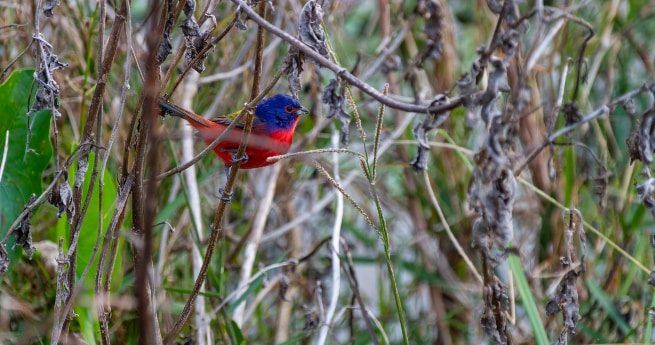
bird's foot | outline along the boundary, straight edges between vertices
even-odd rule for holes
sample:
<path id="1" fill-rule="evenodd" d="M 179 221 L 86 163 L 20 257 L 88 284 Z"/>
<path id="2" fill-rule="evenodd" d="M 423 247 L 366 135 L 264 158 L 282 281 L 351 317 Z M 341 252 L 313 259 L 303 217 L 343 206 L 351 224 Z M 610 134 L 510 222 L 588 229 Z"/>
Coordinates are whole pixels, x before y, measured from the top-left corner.
<path id="1" fill-rule="evenodd" d="M 226 203 L 230 203 L 232 200 L 233 194 L 234 194 L 233 192 L 229 192 L 229 194 L 224 188 L 220 187 L 219 190 L 220 197 L 219 198 L 220 200 Z"/>
<path id="2" fill-rule="evenodd" d="M 243 155 L 239 156 L 238 157 L 238 153 L 232 153 L 231 156 L 231 164 L 243 163 L 247 162 L 249 158 L 247 154 L 244 151 Z"/>

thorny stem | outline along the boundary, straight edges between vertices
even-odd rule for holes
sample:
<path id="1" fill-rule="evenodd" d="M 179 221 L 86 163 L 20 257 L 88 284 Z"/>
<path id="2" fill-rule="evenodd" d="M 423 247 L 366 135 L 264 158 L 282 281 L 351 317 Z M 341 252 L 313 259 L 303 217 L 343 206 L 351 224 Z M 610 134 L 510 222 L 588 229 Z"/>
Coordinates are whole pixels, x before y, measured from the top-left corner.
<path id="1" fill-rule="evenodd" d="M 390 96 L 386 96 L 370 85 L 355 76 L 343 67 L 330 61 L 296 38 L 278 28 L 263 18 L 256 14 L 254 10 L 249 7 L 244 0 L 230 0 L 234 3 L 240 6 L 243 11 L 253 20 L 273 34 L 281 38 L 300 50 L 306 55 L 317 61 L 321 65 L 331 70 L 341 78 L 382 103 L 392 108 L 409 112 L 422 113 L 432 112 L 437 113 L 444 112 L 455 108 L 462 105 L 463 100 L 460 96 L 443 105 L 431 107 L 425 104 L 415 104 L 402 102 Z"/>

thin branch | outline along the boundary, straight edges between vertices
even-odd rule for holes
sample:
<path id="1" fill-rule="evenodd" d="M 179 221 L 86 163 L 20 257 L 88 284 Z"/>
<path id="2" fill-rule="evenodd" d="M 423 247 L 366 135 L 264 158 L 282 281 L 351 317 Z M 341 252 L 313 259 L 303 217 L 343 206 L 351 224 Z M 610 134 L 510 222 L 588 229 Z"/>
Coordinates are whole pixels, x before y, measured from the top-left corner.
<path id="1" fill-rule="evenodd" d="M 370 85 L 355 76 L 345 68 L 330 61 L 296 38 L 278 28 L 260 16 L 242 0 L 230 0 L 238 6 L 253 20 L 270 32 L 286 41 L 316 61 L 321 65 L 331 70 L 338 76 L 380 102 L 392 108 L 409 112 L 422 113 L 426 113 L 431 112 L 435 113 L 444 112 L 455 108 L 462 105 L 463 99 L 459 97 L 453 99 L 444 105 L 431 107 L 429 104 L 418 104 L 406 103 L 398 100 L 391 96 L 386 96 Z"/>
<path id="2" fill-rule="evenodd" d="M 91 146 L 91 143 L 84 143 L 75 148 L 75 149 L 71 155 L 62 166 L 59 172 L 54 176 L 52 181 L 44 191 L 35 199 L 26 205 L 23 210 L 10 226 L 4 237 L 0 242 L 0 245 L 4 245 L 10 236 L 16 229 L 24 218 L 29 214 L 30 214 L 39 206 L 44 202 L 59 180 L 64 174 L 68 174 L 68 169 L 73 162 L 83 150 L 88 150 L 87 146 Z"/>
<path id="3" fill-rule="evenodd" d="M 528 154 L 518 168 L 514 170 L 514 175 L 518 176 L 525 167 L 545 148 L 549 145 L 555 142 L 556 139 L 571 132 L 583 124 L 591 121 L 602 115 L 610 113 L 613 108 L 629 99 L 634 97 L 641 93 L 646 91 L 654 85 L 645 83 L 641 86 L 628 92 L 608 103 L 600 107 L 584 116 L 578 121 L 564 127 L 552 134 L 538 147 Z"/>
<path id="4" fill-rule="evenodd" d="M 483 283 L 483 279 L 466 253 L 457 240 L 452 231 L 444 215 L 434 191 L 427 173 L 427 169 L 423 173 L 424 181 L 433 206 L 437 212 L 441 222 L 445 229 L 448 236 L 456 250 L 462 258 L 471 272 L 480 283 Z"/>

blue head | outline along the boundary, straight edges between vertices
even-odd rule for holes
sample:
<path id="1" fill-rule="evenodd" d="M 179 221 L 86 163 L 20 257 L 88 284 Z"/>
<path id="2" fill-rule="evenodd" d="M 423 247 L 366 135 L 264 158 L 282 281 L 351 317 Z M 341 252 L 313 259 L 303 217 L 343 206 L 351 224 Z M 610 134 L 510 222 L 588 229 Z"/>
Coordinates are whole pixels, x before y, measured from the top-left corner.
<path id="1" fill-rule="evenodd" d="M 297 100 L 290 96 L 283 94 L 277 94 L 273 96 L 262 100 L 256 108 L 255 113 L 258 121 L 265 126 L 267 130 L 272 131 L 287 130 L 291 130 L 296 123 L 298 116 L 309 113 Z"/>

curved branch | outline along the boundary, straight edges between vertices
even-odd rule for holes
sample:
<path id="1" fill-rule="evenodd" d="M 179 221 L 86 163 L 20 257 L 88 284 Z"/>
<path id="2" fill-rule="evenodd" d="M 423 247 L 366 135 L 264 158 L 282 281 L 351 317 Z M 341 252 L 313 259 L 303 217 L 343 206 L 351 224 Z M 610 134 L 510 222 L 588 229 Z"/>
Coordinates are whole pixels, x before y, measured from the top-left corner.
<path id="1" fill-rule="evenodd" d="M 297 48 L 307 56 L 312 58 L 322 66 L 329 69 L 349 83 L 375 99 L 386 106 L 403 111 L 419 113 L 436 113 L 451 110 L 461 105 L 464 100 L 460 97 L 456 97 L 449 102 L 438 106 L 427 104 L 415 104 L 403 102 L 398 100 L 391 95 L 386 96 L 375 88 L 358 78 L 343 67 L 329 60 L 321 55 L 303 42 L 277 27 L 260 16 L 242 0 L 230 0 L 235 4 L 239 5 L 241 10 L 245 12 L 250 18 L 266 30 L 288 42 L 291 45 Z"/>

